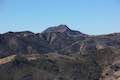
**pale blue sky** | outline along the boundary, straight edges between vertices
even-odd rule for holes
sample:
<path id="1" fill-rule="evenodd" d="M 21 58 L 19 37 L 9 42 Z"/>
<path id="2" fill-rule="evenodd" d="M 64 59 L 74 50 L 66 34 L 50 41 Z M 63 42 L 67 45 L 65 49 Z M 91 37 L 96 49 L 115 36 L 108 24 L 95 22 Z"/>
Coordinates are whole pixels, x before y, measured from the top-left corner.
<path id="1" fill-rule="evenodd" d="M 54 25 L 64 24 L 68 25 L 71 29 L 78 30 L 84 33 L 89 34 L 103 34 L 115 32 L 120 32 L 120 0 L 0 0 L 0 33 L 1 33 L 9 31 L 20 31 L 29 30 L 35 32 L 40 32 L 50 26 L 56 26 Z"/>

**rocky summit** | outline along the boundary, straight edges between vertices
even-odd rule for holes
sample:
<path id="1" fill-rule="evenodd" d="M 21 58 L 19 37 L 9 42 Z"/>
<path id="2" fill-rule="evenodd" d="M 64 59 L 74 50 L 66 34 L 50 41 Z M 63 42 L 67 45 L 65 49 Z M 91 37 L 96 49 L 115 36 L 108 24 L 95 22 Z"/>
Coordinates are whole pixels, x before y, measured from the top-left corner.
<path id="1" fill-rule="evenodd" d="M 72 30 L 65 25 L 57 25 L 59 26 L 50 27 L 42 32 L 40 33 L 34 33 L 29 31 L 15 32 L 9 32 L 2 34 L 0 34 L 0 80 L 120 80 L 120 33 L 115 33 L 104 35 L 88 35 L 78 31 L 74 30 Z"/>

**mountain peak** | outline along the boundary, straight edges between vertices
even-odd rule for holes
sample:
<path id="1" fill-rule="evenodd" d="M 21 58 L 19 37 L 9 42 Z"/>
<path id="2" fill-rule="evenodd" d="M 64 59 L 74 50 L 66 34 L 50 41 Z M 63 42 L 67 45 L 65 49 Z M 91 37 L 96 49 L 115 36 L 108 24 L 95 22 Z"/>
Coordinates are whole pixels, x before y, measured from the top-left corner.
<path id="1" fill-rule="evenodd" d="M 67 25 L 60 24 L 62 25 L 58 25 L 57 28 L 62 29 L 67 29 L 65 30 L 69 29 L 70 30 L 67 26 Z"/>
<path id="2" fill-rule="evenodd" d="M 57 26 L 47 28 L 44 32 L 43 30 L 43 33 L 55 32 L 64 33 L 68 35 L 68 36 L 75 37 L 85 37 L 89 35 L 87 35 L 75 30 L 72 30 L 65 25 L 62 24 Z"/>
<path id="3" fill-rule="evenodd" d="M 71 30 L 65 25 L 62 24 L 54 27 L 51 27 L 45 30 L 44 32 L 60 32 L 61 33 L 66 32 Z"/>

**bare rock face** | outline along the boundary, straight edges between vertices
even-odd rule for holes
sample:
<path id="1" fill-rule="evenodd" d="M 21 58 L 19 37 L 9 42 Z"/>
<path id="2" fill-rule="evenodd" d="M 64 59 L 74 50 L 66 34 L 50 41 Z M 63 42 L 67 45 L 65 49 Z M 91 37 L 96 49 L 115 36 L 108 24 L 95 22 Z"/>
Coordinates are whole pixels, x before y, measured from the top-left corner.
<path id="1" fill-rule="evenodd" d="M 65 25 L 58 25 L 60 26 L 51 27 L 47 29 L 41 33 L 33 33 L 29 31 L 17 32 L 8 32 L 0 35 L 0 79 L 3 80 L 119 80 L 120 78 L 120 33 L 116 33 L 105 35 L 92 36 L 84 34 L 78 31 L 72 30 Z M 13 57 L 10 56 L 15 56 Z"/>

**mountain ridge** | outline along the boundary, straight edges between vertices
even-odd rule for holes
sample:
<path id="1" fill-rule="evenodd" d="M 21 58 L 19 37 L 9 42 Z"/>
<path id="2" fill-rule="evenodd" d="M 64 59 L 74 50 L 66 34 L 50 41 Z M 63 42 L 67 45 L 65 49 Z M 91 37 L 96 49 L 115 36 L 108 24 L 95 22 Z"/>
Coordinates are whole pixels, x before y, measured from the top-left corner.
<path id="1" fill-rule="evenodd" d="M 3 57 L 5 53 L 6 54 L 8 55 L 10 52 L 11 54 L 18 53 L 41 53 L 58 52 L 66 52 L 70 53 L 75 52 L 80 52 L 81 54 L 80 49 L 81 49 L 80 46 L 84 44 L 84 40 L 87 40 L 88 38 L 88 41 L 93 39 L 96 41 L 95 39 L 99 38 L 99 39 L 104 41 L 99 41 L 102 43 L 98 43 L 100 44 L 105 42 L 107 39 L 107 37 L 109 40 L 111 36 L 112 37 L 116 38 L 115 39 L 119 38 L 120 34 L 120 33 L 115 33 L 104 35 L 93 36 L 82 33 L 78 31 L 72 30 L 65 25 L 60 25 L 53 27 L 49 27 L 49 28 L 40 33 L 34 33 L 30 31 L 13 32 L 9 32 L 2 34 L 0 34 L 1 47 L 0 51 L 1 56 L 3 52 L 4 54 L 3 53 Z M 5 48 L 7 49 L 2 49 L 2 44 L 4 48 L 5 43 L 6 44 Z M 107 42 L 111 42 L 109 41 L 107 41 Z M 113 36 L 118 36 L 116 37 Z M 112 38 L 111 40 L 112 43 Z M 106 44 L 108 43 L 105 43 L 105 45 Z M 105 37 L 106 39 L 104 39 Z M 67 49 L 69 50 L 66 50 Z M 6 52 L 7 51 L 9 52 Z"/>
<path id="2" fill-rule="evenodd" d="M 115 33 L 104 35 L 100 35 L 94 36 L 85 34 L 78 31 L 72 30 L 65 25 L 57 25 L 59 26 L 51 27 L 40 33 L 34 33 L 30 31 L 12 32 L 11 31 L 3 34 L 0 34 L 0 79 L 3 80 L 111 80 L 119 80 L 120 78 L 120 74 L 118 74 L 120 70 L 120 40 L 120 33 Z"/>

